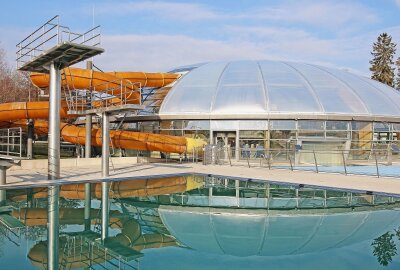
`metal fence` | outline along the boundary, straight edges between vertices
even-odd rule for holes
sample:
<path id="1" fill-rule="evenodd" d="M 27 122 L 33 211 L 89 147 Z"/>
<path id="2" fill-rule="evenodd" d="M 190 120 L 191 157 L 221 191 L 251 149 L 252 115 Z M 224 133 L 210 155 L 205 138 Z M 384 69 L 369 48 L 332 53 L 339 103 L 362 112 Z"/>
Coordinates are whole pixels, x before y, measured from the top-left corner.
<path id="1" fill-rule="evenodd" d="M 142 88 L 140 83 L 133 83 L 124 79 L 120 79 L 95 85 L 87 89 L 82 90 L 80 89 L 74 89 L 73 84 L 73 77 L 63 73 L 62 76 L 63 84 L 65 85 L 64 90 L 65 99 L 67 103 L 69 111 L 75 112 L 79 113 L 94 109 L 106 108 L 130 105 L 141 104 L 141 90 Z M 68 86 L 72 84 L 72 87 Z"/>
<path id="2" fill-rule="evenodd" d="M 351 174 L 392 177 L 399 177 L 400 173 L 400 153 L 393 151 L 389 146 L 385 149 L 361 149 L 339 150 L 317 150 L 287 149 L 246 148 L 220 147 L 216 145 L 208 145 L 204 147 L 203 162 L 204 165 L 213 164 L 222 165 L 256 167 L 266 167 L 268 168 L 313 171 L 317 173 L 321 172 Z"/>
<path id="3" fill-rule="evenodd" d="M 22 157 L 23 149 L 23 133 L 22 128 L 19 127 L 17 128 L 0 129 L 0 155 L 19 157 Z"/>

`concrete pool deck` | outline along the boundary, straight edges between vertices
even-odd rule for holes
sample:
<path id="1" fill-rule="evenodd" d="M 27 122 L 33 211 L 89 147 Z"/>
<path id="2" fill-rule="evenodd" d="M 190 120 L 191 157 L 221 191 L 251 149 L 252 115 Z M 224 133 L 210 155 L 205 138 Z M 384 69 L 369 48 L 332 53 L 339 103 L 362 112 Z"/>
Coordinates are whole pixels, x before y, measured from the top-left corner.
<path id="1" fill-rule="evenodd" d="M 348 175 L 332 173 L 318 173 L 307 171 L 292 171 L 285 169 L 270 169 L 263 167 L 256 167 L 220 165 L 203 165 L 199 163 L 186 163 L 182 164 L 170 163 L 125 163 L 112 166 L 110 164 L 110 175 L 106 180 L 125 180 L 139 178 L 146 178 L 163 177 L 175 175 L 190 174 L 198 174 L 209 175 L 231 178 L 236 178 L 271 181 L 280 183 L 303 184 L 309 186 L 315 186 L 344 189 L 367 191 L 400 195 L 400 177 L 383 177 L 379 178 L 371 176 L 361 175 Z M 62 166 L 61 171 L 61 179 L 55 182 L 47 180 L 47 168 L 35 168 L 12 170 L 7 171 L 7 184 L 0 186 L 2 188 L 7 188 L 45 186 L 52 184 L 62 184 L 105 180 L 101 176 L 101 168 L 97 163 L 96 165 L 74 166 Z"/>

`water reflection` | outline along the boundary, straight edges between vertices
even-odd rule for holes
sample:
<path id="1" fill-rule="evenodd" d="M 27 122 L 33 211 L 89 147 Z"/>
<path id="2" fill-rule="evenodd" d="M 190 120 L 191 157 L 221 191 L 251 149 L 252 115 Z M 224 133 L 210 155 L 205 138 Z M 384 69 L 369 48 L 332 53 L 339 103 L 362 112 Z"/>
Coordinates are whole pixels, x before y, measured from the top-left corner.
<path id="1" fill-rule="evenodd" d="M 57 252 L 59 269 L 138 269 L 140 265 L 148 269 L 154 269 L 158 258 L 164 261 L 166 269 L 175 256 L 188 268 L 194 267 L 196 260 L 180 255 L 180 251 L 205 261 L 209 260 L 224 262 L 224 267 L 237 268 L 241 265 L 248 268 L 264 268 L 266 262 L 284 269 L 290 269 L 303 260 L 315 260 L 314 264 L 324 263 L 324 253 L 331 257 L 360 246 L 370 246 L 370 250 L 351 259 L 368 269 L 376 269 L 380 266 L 399 266 L 397 255 L 397 241 L 400 223 L 400 197 L 380 196 L 336 190 L 326 190 L 230 179 L 194 176 L 179 176 L 166 178 L 125 181 L 109 183 L 107 192 L 109 200 L 107 237 L 102 242 L 102 190 L 101 183 L 92 184 L 89 193 L 85 184 L 62 185 L 59 192 L 59 225 L 60 233 Z M 26 255 L 19 254 L 21 261 L 5 259 L 9 267 L 25 269 L 48 269 L 48 252 L 47 229 L 48 225 L 47 188 L 7 190 L 7 202 L 0 210 L 3 253 L 7 253 L 6 247 L 27 245 Z M 353 265 L 338 261 L 333 269 L 355 269 Z M 293 259 L 298 261 L 292 265 L 284 266 Z M 376 264 L 370 264 L 372 257 Z M 23 262 L 25 256 L 29 263 Z M 171 269 L 177 269 L 172 264 Z M 304 269 L 308 267 L 305 262 Z"/>

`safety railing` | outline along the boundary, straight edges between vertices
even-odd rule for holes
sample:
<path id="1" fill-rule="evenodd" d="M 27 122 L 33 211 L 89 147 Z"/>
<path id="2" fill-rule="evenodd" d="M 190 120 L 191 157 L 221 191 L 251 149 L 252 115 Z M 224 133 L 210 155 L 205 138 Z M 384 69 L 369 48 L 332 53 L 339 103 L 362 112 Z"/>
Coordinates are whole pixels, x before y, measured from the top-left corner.
<path id="1" fill-rule="evenodd" d="M 80 112 L 96 109 L 101 109 L 128 105 L 141 104 L 141 83 L 132 83 L 124 79 L 118 79 L 113 81 L 103 83 L 95 85 L 88 89 L 83 90 L 79 89 L 74 89 L 73 87 L 69 87 L 70 82 L 66 82 L 64 89 L 64 94 L 68 107 L 69 111 Z"/>
<path id="2" fill-rule="evenodd" d="M 257 167 L 262 167 L 280 169 L 296 170 L 313 171 L 317 173 L 323 172 L 330 173 L 335 173 L 377 176 L 378 177 L 399 177 L 400 173 L 400 153 L 392 151 L 390 147 L 383 149 L 360 149 L 338 150 L 311 150 L 252 148 L 245 148 L 219 147 L 215 145 L 208 145 L 204 148 L 203 161 L 204 165 L 212 164 L 236 166 Z"/>
<path id="3" fill-rule="evenodd" d="M 52 47 L 66 42 L 90 46 L 96 46 L 100 45 L 101 39 L 100 26 L 97 26 L 83 33 L 72 32 L 69 27 L 60 25 L 59 20 L 59 15 L 55 16 L 39 27 L 18 44 L 16 45 L 17 49 L 16 56 L 17 68 L 19 68 L 36 57 L 42 54 Z"/>
<path id="4" fill-rule="evenodd" d="M 14 128 L 0 129 L 0 155 L 10 156 L 17 157 L 22 157 L 23 147 L 23 133 L 22 128 L 18 127 L 20 128 Z"/>

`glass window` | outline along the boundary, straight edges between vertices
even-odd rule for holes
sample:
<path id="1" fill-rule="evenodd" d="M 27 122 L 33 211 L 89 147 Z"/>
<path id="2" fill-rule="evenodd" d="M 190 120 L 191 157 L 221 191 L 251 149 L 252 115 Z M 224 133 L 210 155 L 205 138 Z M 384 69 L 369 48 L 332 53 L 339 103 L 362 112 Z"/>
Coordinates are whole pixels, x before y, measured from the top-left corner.
<path id="1" fill-rule="evenodd" d="M 312 120 L 299 120 L 298 123 L 298 129 L 301 130 L 324 130 L 324 121 Z"/>
<path id="2" fill-rule="evenodd" d="M 210 128 L 210 121 L 185 121 L 183 128 L 186 130 L 209 130 Z"/>
<path id="3" fill-rule="evenodd" d="M 352 121 L 352 130 L 366 130 L 364 131 L 368 130 L 372 131 L 372 123 L 370 122 L 366 122 Z"/>
<path id="4" fill-rule="evenodd" d="M 296 133 L 295 131 L 287 130 L 278 130 L 274 131 L 270 131 L 270 138 L 271 140 L 284 139 L 289 140 L 287 139 L 295 140 L 296 138 Z"/>
<path id="5" fill-rule="evenodd" d="M 211 129 L 214 130 L 223 131 L 221 130 L 233 131 L 238 129 L 239 127 L 239 121 L 237 120 L 217 120 L 215 121 L 211 121 Z"/>
<path id="6" fill-rule="evenodd" d="M 270 123 L 270 129 L 273 130 L 296 130 L 296 121 L 292 120 L 271 120 Z"/>
<path id="7" fill-rule="evenodd" d="M 394 131 L 400 131 L 400 124 L 396 123 L 395 122 L 392 126 Z"/>
<path id="8" fill-rule="evenodd" d="M 345 131 L 327 131 L 326 133 L 326 137 L 343 138 L 347 138 L 349 134 L 349 132 Z"/>
<path id="9" fill-rule="evenodd" d="M 348 130 L 348 122 L 344 121 L 327 121 L 326 124 L 326 130 Z"/>
<path id="10" fill-rule="evenodd" d="M 254 130 L 250 131 L 240 131 L 239 133 L 239 137 L 242 138 L 259 138 L 264 139 L 265 135 L 264 136 L 265 132 L 264 130 Z"/>
<path id="11" fill-rule="evenodd" d="M 303 131 L 299 131 L 298 133 L 298 137 L 324 137 L 324 132 L 322 131 L 316 131 L 312 130 L 308 131 L 304 130 Z"/>
<path id="12" fill-rule="evenodd" d="M 268 129 L 268 121 L 264 120 L 243 120 L 239 122 L 239 129 L 242 130 L 264 130 Z"/>
<path id="13" fill-rule="evenodd" d="M 378 122 L 374 122 L 373 125 L 374 131 L 377 132 L 382 132 L 389 131 L 390 129 L 390 124 L 386 123 Z"/>

